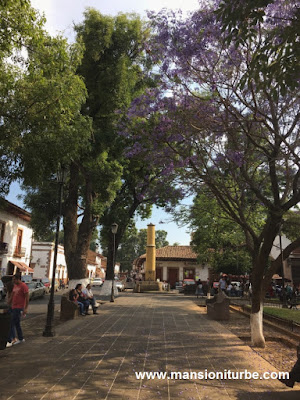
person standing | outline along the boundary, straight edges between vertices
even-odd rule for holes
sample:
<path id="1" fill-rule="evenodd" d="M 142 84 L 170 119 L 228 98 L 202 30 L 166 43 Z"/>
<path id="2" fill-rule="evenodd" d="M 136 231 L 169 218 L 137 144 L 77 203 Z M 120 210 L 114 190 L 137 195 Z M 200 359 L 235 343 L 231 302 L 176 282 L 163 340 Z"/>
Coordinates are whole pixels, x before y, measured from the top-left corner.
<path id="1" fill-rule="evenodd" d="M 232 294 L 233 286 L 230 281 L 226 289 L 226 294 L 229 296 L 233 295 Z"/>
<path id="2" fill-rule="evenodd" d="M 225 292 L 227 288 L 227 284 L 225 276 L 223 276 L 219 281 L 219 292 L 220 290 L 224 292 Z"/>
<path id="3" fill-rule="evenodd" d="M 195 293 L 198 299 L 199 295 L 202 296 L 203 296 L 203 288 L 202 281 L 199 279 L 197 282 L 196 293 Z"/>
<path id="4" fill-rule="evenodd" d="M 20 343 L 25 342 L 21 326 L 21 316 L 25 317 L 27 313 L 28 309 L 29 297 L 29 292 L 28 287 L 25 283 L 21 281 L 21 275 L 17 273 L 13 277 L 13 282 L 14 286 L 12 291 L 11 302 L 12 322 L 7 347 L 12 347 L 12 342 L 14 338 L 14 332 L 17 331 L 18 340 L 13 343 L 14 345 Z"/>

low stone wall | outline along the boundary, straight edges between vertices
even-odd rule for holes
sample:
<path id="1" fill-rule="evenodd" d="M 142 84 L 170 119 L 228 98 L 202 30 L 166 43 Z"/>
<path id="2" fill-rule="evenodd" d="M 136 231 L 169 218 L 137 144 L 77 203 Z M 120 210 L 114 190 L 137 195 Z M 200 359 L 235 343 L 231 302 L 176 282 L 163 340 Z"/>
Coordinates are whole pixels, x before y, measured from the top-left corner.
<path id="1" fill-rule="evenodd" d="M 73 302 L 69 300 L 69 292 L 66 293 L 61 296 L 61 308 L 60 319 L 63 320 L 68 320 L 77 318 L 79 315 L 79 306 Z"/>
<path id="2" fill-rule="evenodd" d="M 140 281 L 136 283 L 134 290 L 134 292 L 139 292 L 158 291 L 163 291 L 163 287 L 164 283 L 163 282 L 151 281 Z"/>

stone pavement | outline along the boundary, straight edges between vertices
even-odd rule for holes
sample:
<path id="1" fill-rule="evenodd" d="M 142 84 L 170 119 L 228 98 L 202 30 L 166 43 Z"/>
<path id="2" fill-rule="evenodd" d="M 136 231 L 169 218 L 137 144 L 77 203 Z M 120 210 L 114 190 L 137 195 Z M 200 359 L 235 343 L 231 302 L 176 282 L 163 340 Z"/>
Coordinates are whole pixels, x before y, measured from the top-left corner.
<path id="1" fill-rule="evenodd" d="M 45 338 L 40 335 L 34 337 L 29 335 L 26 342 L 0 352 L 0 400 L 55 400 L 110 400 L 114 399 L 145 400 L 159 399 L 220 400 L 230 399 L 245 400 L 295 400 L 300 398 L 300 385 L 296 384 L 294 389 L 288 389 L 276 380 L 201 380 L 197 379 L 181 380 L 165 379 L 137 380 L 134 372 L 153 371 L 197 372 L 206 370 L 210 372 L 227 370 L 236 371 L 246 370 L 261 372 L 277 370 L 216 321 L 209 321 L 205 315 L 199 313 L 199 308 L 192 300 L 181 295 L 165 294 L 143 294 L 123 293 L 115 302 L 102 305 L 98 315 L 88 316 L 64 323 L 57 327 L 55 338 Z"/>

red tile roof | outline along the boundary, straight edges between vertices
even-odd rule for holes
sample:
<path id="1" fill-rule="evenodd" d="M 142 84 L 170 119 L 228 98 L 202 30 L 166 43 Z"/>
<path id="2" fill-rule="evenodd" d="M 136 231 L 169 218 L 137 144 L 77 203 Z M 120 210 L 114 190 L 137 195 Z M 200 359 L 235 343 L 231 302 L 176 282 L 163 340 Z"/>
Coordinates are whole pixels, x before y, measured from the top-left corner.
<path id="1" fill-rule="evenodd" d="M 98 261 L 97 263 L 96 259 L 98 256 L 101 260 L 101 265 L 102 267 L 105 262 L 106 264 L 106 257 L 105 257 L 99 253 L 93 251 L 89 249 L 88 252 L 87 256 L 87 260 L 88 264 L 94 265 L 98 265 Z"/>
<path id="2" fill-rule="evenodd" d="M 192 260 L 190 259 L 196 260 L 197 258 L 197 254 L 193 251 L 191 246 L 167 246 L 160 248 L 156 249 L 156 259 L 162 260 L 164 259 L 183 260 Z M 139 260 L 144 259 L 146 259 L 146 254 L 144 254 L 139 257 Z"/>

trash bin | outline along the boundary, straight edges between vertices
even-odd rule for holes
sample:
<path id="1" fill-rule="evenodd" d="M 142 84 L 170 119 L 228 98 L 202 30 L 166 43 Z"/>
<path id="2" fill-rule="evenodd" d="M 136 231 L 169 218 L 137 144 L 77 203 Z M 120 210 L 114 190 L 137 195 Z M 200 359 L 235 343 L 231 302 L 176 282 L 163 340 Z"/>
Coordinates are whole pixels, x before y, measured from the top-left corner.
<path id="1" fill-rule="evenodd" d="M 9 333 L 11 321 L 11 314 L 7 312 L 8 310 L 8 306 L 4 305 L 6 306 L 0 306 L 0 350 L 1 350 L 5 349 Z"/>

